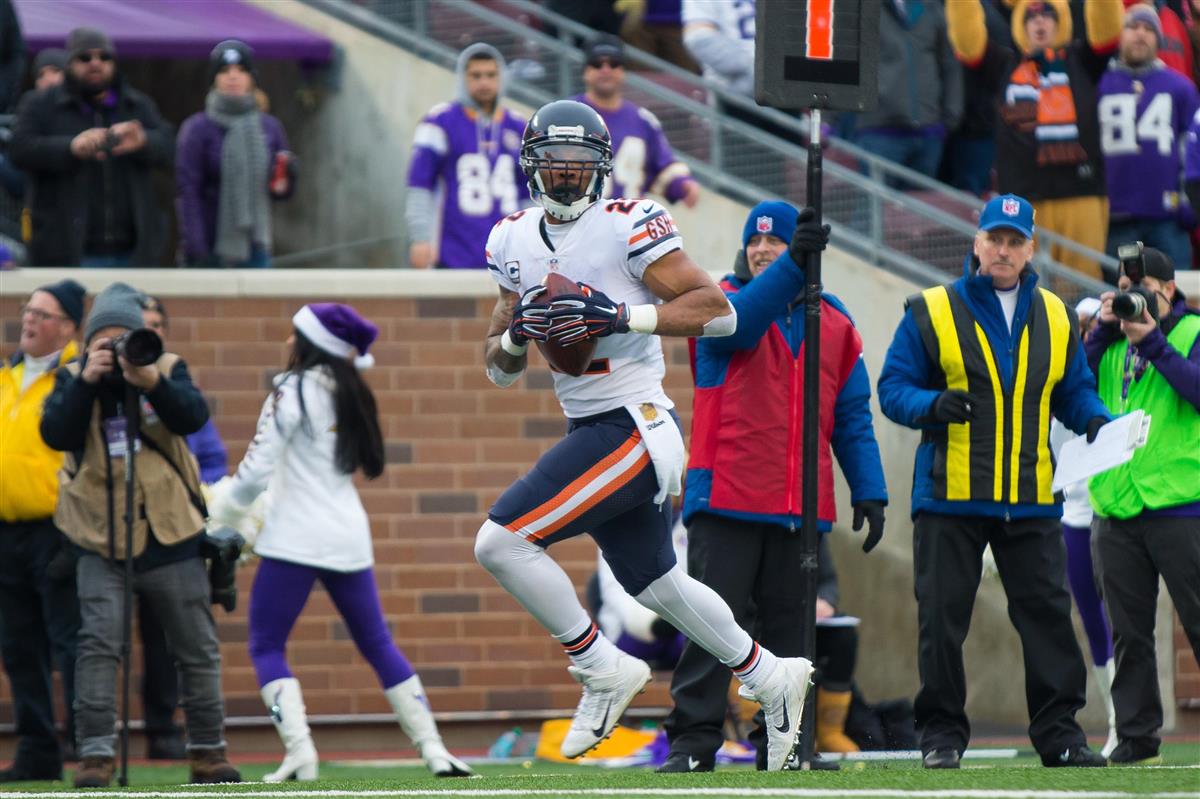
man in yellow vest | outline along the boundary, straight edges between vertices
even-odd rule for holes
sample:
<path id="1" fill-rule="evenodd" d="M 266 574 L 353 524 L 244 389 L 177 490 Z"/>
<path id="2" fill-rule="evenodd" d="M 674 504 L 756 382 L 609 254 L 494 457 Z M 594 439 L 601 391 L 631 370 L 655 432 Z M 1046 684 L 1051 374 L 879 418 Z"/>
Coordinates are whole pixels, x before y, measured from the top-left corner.
<path id="1" fill-rule="evenodd" d="M 1164 579 L 1198 664 L 1200 660 L 1200 368 L 1200 315 L 1189 309 L 1174 280 L 1174 265 L 1163 252 L 1137 244 L 1121 251 L 1120 296 L 1110 291 L 1101 297 L 1100 324 L 1085 344 L 1089 364 L 1097 374 L 1100 396 L 1113 414 L 1142 410 L 1152 416 L 1148 440 L 1128 462 L 1089 480 L 1090 499 L 1095 511 L 1093 542 L 1104 599 L 1112 622 L 1116 670 L 1112 687 L 1119 743 L 1109 758 L 1116 764 L 1152 764 L 1158 762 L 1163 711 L 1158 688 L 1154 635 L 1159 575 Z"/>
<path id="2" fill-rule="evenodd" d="M 952 285 L 934 287 L 910 298 L 877 383 L 881 407 L 888 419 L 922 431 L 922 444 L 917 448 L 912 497 L 915 583 L 918 606 L 918 658 L 921 686 L 914 705 L 926 768 L 957 768 L 970 737 L 962 652 L 979 583 L 983 550 L 990 544 L 1009 603 L 1009 614 L 1023 644 L 1030 737 L 1045 767 L 1105 766 L 1105 758 L 1089 749 L 1074 714 L 1085 704 L 1086 670 L 1071 622 L 1071 599 L 1066 587 L 1066 553 L 1060 527 L 1061 503 L 1051 490 L 1050 415 L 1092 440 L 1110 415 L 1096 393 L 1071 314 L 1056 295 L 1038 286 L 1038 275 L 1028 266 L 1034 250 L 1034 210 L 1025 198 L 1003 194 L 985 205 L 964 276 Z"/>
<path id="3" fill-rule="evenodd" d="M 83 314 L 85 287 L 70 279 L 35 290 L 21 311 L 19 350 L 0 367 L 0 651 L 12 693 L 18 742 L 12 766 L 0 771 L 0 782 L 61 779 L 63 756 L 55 731 L 51 676 L 52 665 L 56 665 L 62 676 L 68 717 L 67 732 L 71 735 L 76 639 L 81 622 L 67 542 L 53 522 L 58 490 L 57 475 L 64 457 L 43 443 L 39 431 L 43 404 L 53 385 L 56 368 L 78 356 L 75 340 Z"/>
<path id="4" fill-rule="evenodd" d="M 145 361 L 135 356 L 135 343 L 123 335 L 143 327 L 142 294 L 124 283 L 113 283 L 95 298 L 84 328 L 85 353 L 79 362 L 59 369 L 43 412 L 40 433 L 50 447 L 68 453 L 61 473 L 55 523 L 81 551 L 76 571 L 82 621 L 77 655 L 77 742 L 81 764 L 74 777 L 74 787 L 107 787 L 113 775 L 117 710 L 116 682 L 125 618 L 125 560 L 132 557 L 132 591 L 152 606 L 163 627 L 179 670 L 188 738 L 191 783 L 239 782 L 241 774 L 227 761 L 219 648 L 210 607 L 210 584 L 201 549 L 204 522 L 198 468 L 184 437 L 200 429 L 208 418 L 208 408 L 182 360 L 176 354 L 144 351 Z M 126 517 L 125 462 L 131 453 L 134 465 L 132 516 Z M 132 518 L 132 542 L 127 546 L 125 518 Z"/>

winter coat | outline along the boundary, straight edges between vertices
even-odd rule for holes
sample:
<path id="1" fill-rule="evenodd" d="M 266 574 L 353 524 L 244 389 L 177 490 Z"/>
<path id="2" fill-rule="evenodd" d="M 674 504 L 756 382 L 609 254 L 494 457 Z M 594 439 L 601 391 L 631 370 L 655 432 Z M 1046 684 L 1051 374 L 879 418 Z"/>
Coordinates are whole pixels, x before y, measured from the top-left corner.
<path id="1" fill-rule="evenodd" d="M 113 86 L 117 100 L 104 119 L 65 83 L 43 91 L 27 92 L 20 101 L 9 155 L 14 165 L 28 172 L 33 233 L 28 255 L 32 266 L 78 266 L 84 253 L 90 194 L 103 189 L 110 198 L 116 182 L 125 181 L 131 200 L 135 245 L 131 259 L 132 266 L 163 266 L 166 227 L 165 216 L 155 199 L 151 182 L 153 167 L 171 167 L 174 155 L 174 137 L 172 127 L 162 119 L 152 98 L 126 85 L 119 77 Z M 79 160 L 70 151 L 73 138 L 84 130 L 130 120 L 139 120 L 146 133 L 146 144 L 141 150 L 101 162 Z M 97 180 L 100 170 L 111 179 Z"/>
<path id="2" fill-rule="evenodd" d="M 180 127 L 176 157 L 176 212 L 180 235 L 180 246 L 188 263 L 201 262 L 212 253 L 215 245 L 220 188 L 222 152 L 226 130 L 202 111 L 189 116 Z M 268 163 L 273 172 L 276 154 L 289 148 L 284 128 L 278 118 L 261 112 L 260 117 L 268 152 Z M 294 189 L 294 173 L 289 171 L 289 195 Z"/>

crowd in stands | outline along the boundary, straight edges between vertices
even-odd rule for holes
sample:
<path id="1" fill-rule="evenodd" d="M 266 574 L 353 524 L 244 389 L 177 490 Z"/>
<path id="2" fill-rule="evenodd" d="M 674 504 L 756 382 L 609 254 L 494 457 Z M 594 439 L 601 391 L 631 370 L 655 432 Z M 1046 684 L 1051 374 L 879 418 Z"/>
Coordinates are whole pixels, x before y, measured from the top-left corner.
<path id="1" fill-rule="evenodd" d="M 1200 258 L 1194 202 L 1200 192 L 1200 95 L 1196 87 L 1200 57 L 1192 43 L 1200 36 L 1200 6 L 1193 0 L 971 0 L 946 4 L 943 0 L 881 0 L 878 105 L 870 111 L 836 115 L 834 133 L 873 154 L 982 197 L 1013 192 L 1033 201 L 1039 225 L 1087 248 L 1114 256 L 1119 243 L 1136 240 L 1163 249 L 1184 269 Z M 726 93 L 713 95 L 720 110 L 767 133 L 796 142 L 796 131 L 725 97 L 731 93 L 753 98 L 756 0 L 595 1 L 545 4 L 550 10 L 602 31 L 602 38 L 583 44 L 588 58 L 583 74 L 587 99 L 614 129 L 616 196 L 634 196 L 619 172 L 649 177 L 632 183 L 674 202 L 681 198 L 678 181 L 659 179 L 662 158 L 674 159 L 661 131 L 623 131 L 618 110 L 652 119 L 650 112 L 621 99 L 626 61 L 618 37 L 703 76 Z M 789 189 L 781 170 L 765 176 L 748 149 L 757 145 L 738 139 L 731 171 L 782 197 Z M 1090 276 L 1116 282 L 1117 275 L 1073 247 L 1049 246 L 1049 256 Z M 457 220 L 461 206 L 450 196 L 442 207 L 443 218 Z M 461 265 L 423 250 L 421 264 Z M 420 205 L 424 229 L 435 224 L 430 205 Z M 428 129 L 417 134 L 417 152 L 428 145 Z M 906 190 L 914 185 L 888 176 L 889 186 Z M 493 221 L 510 212 L 497 207 L 487 216 Z M 699 197 L 698 190 L 685 199 L 690 207 Z M 619 139 L 639 146 L 616 149 Z M 412 188 L 428 189 L 410 177 Z"/>
<path id="2" fill-rule="evenodd" d="M 876 155 L 979 196 L 1015 192 L 1033 201 L 1041 227 L 1113 257 L 1120 241 L 1139 240 L 1168 252 L 1181 269 L 1200 260 L 1195 204 L 1200 194 L 1200 0 L 880 0 L 879 101 L 874 110 L 834 117 L 834 133 Z M 0 157 L 0 186 L 16 201 L 30 204 L 23 232 L 30 265 L 266 267 L 272 263 L 271 206 L 294 192 L 297 167 L 281 123 L 266 111 L 251 48 L 233 39 L 213 49 L 204 109 L 185 120 L 176 136 L 150 99 L 123 80 L 112 41 L 100 31 L 81 30 L 67 49 L 38 52 L 26 78 L 20 32 L 7 1 L 6 38 L 0 45 L 0 106 L 15 109 L 11 143 Z M 753 97 L 756 0 L 589 0 L 585 2 L 545 0 L 546 9 L 601 31 L 602 39 L 584 43 L 586 100 L 600 111 L 620 140 L 611 196 L 648 192 L 694 206 L 699 185 L 685 176 L 652 113 L 621 99 L 626 63 L 621 40 L 702 76 L 725 91 Z M 494 86 L 476 86 L 464 71 L 457 100 L 468 112 L 438 108 L 416 130 L 407 199 L 411 267 L 482 267 L 479 251 L 490 224 L 529 203 L 515 151 L 525 119 L 503 107 L 504 57 L 493 47 Z M 178 234 L 169 237 L 164 209 L 155 206 L 147 187 L 153 172 L 173 170 Z M 721 111 L 794 142 L 795 131 L 716 95 Z M 1093 277 L 1117 280 L 1089 256 L 1058 245 L 1048 248 L 1051 257 Z M 784 195 L 788 185 L 758 171 L 752 176 L 769 192 Z M 435 242 L 439 222 L 460 240 Z M 433 196 L 440 185 L 447 190 L 439 209 Z M 165 252 L 168 239 L 178 239 L 176 253 Z M 889 176 L 893 188 L 913 187 Z M 17 104 L 21 86 L 33 86 Z"/>
<path id="3" fill-rule="evenodd" d="M 63 49 L 42 49 L 32 63 L 30 90 L 20 95 L 21 78 L 5 83 L 9 96 L 0 97 L 0 108 L 14 108 L 6 151 L 0 157 L 0 185 L 15 202 L 26 204 L 27 220 L 21 226 L 29 266 L 134 267 L 162 266 L 172 261 L 187 267 L 269 267 L 272 247 L 271 203 L 292 196 L 296 166 L 281 122 L 266 112 L 264 95 L 258 91 L 253 49 L 239 40 L 220 41 L 209 54 L 209 88 L 202 110 L 186 118 L 178 134 L 161 115 L 153 98 L 131 86 L 119 68 L 117 49 L 106 32 L 83 26 L 71 31 Z M 174 170 L 179 248 L 174 258 L 167 253 L 167 213 L 155 199 L 152 182 L 157 172 Z M 15 20 L 4 29 L 21 37 Z"/>

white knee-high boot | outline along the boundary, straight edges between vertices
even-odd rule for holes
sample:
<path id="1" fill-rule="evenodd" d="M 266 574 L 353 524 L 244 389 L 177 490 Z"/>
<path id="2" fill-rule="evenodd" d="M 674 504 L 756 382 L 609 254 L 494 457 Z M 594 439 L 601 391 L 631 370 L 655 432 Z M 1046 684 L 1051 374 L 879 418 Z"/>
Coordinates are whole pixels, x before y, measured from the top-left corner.
<path id="1" fill-rule="evenodd" d="M 444 745 L 431 712 L 423 686 L 418 675 L 414 675 L 408 679 L 385 690 L 385 694 L 403 731 L 411 740 L 432 773 L 439 777 L 466 777 L 475 775 L 470 767 L 450 753 Z"/>
<path id="2" fill-rule="evenodd" d="M 1110 659 L 1103 665 L 1095 665 L 1093 668 L 1100 694 L 1105 703 L 1109 728 L 1107 741 L 1101 750 L 1101 754 L 1106 757 L 1110 755 L 1119 743 L 1116 726 L 1115 709 L 1111 691 L 1115 670 L 1114 660 Z"/>
<path id="3" fill-rule="evenodd" d="M 261 694 L 285 748 L 285 757 L 279 768 L 263 778 L 265 782 L 281 782 L 294 776 L 296 780 L 307 781 L 316 780 L 318 775 L 318 755 L 310 733 L 299 683 L 296 678 L 281 678 L 262 686 Z"/>

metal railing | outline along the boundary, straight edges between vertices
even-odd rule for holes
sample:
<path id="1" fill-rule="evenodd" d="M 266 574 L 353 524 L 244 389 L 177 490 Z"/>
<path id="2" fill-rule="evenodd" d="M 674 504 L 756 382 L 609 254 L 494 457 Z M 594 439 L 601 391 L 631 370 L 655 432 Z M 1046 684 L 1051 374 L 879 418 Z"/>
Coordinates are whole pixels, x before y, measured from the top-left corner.
<path id="1" fill-rule="evenodd" d="M 807 119 L 758 105 L 643 51 L 627 46 L 626 98 L 656 113 L 676 153 L 706 186 L 747 205 L 775 195 L 802 204 L 805 198 Z M 842 139 L 830 138 L 824 154 L 823 212 L 833 229 L 833 244 L 925 286 L 959 275 L 976 230 L 980 199 L 868 152 Z M 583 55 L 578 46 L 596 36 L 596 32 L 527 0 L 492 0 L 486 4 L 460 0 L 304 0 L 311 5 L 450 69 L 463 46 L 481 40 L 496 47 L 509 63 L 508 96 L 532 106 L 582 93 Z M 1105 285 L 1056 262 L 1040 251 L 1034 262 L 1053 289 L 1069 300 L 1103 290 Z M 1041 245 L 1055 244 L 1115 267 L 1115 260 L 1053 233 L 1039 231 Z M 778 136 L 742 119 L 752 114 L 777 130 Z M 908 183 L 915 191 L 896 191 L 884 181 Z"/>

